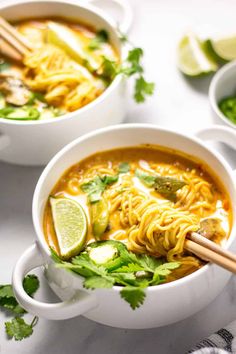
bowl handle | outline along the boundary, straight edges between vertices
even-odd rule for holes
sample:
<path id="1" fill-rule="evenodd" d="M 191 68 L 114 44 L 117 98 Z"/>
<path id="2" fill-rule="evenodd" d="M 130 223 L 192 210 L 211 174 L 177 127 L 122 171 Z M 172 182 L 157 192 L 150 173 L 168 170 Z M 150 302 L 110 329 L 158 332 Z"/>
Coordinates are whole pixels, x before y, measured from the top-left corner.
<path id="1" fill-rule="evenodd" d="M 89 0 L 89 2 L 106 12 L 108 13 L 112 13 L 112 14 L 114 18 L 114 12 L 108 10 L 112 8 L 112 6 L 115 4 L 117 8 L 120 8 L 122 12 L 122 20 L 116 22 L 121 32 L 122 33 L 127 34 L 129 31 L 131 27 L 133 20 L 133 14 L 132 9 L 128 1 L 126 0 Z"/>
<path id="2" fill-rule="evenodd" d="M 84 313 L 96 307 L 97 305 L 97 301 L 95 296 L 86 292 L 79 291 L 76 296 L 75 296 L 69 300 L 57 303 L 45 303 L 32 298 L 26 293 L 23 287 L 22 282 L 24 277 L 28 272 L 37 267 L 41 266 L 45 264 L 45 262 L 42 256 L 36 243 L 35 243 L 27 249 L 20 258 L 16 264 L 13 271 L 12 282 L 13 290 L 15 294 L 17 300 L 23 308 L 34 315 L 48 319 L 53 320 L 61 320 L 70 318 L 75 317 Z"/>
<path id="3" fill-rule="evenodd" d="M 228 145 L 232 148 L 236 150 L 236 132 L 233 128 L 221 126 L 222 125 L 214 125 L 214 126 L 202 129 L 195 134 L 197 137 L 203 140 L 215 140 L 221 142 L 222 142 Z"/>

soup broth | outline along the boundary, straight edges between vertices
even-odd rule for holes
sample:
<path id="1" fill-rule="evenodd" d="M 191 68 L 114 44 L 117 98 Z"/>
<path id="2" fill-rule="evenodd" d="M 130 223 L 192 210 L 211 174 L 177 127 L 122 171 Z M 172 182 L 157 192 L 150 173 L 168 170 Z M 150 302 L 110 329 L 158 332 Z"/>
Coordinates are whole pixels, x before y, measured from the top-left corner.
<path id="1" fill-rule="evenodd" d="M 32 50 L 26 53 L 22 62 L 11 62 L 6 58 L 0 56 L 0 118 L 26 120 L 33 120 L 54 118 L 76 110 L 88 104 L 101 95 L 114 78 L 105 71 L 105 61 L 119 63 L 119 55 L 109 41 L 109 33 L 102 29 L 97 32 L 91 27 L 64 19 L 39 19 L 18 22 L 14 25 L 20 34 L 24 36 Z"/>
<path id="2" fill-rule="evenodd" d="M 137 254 L 146 254 L 159 258 L 164 258 L 167 262 L 180 261 L 180 267 L 176 269 L 167 277 L 166 281 L 171 281 L 187 275 L 200 268 L 205 262 L 184 249 L 184 241 L 190 232 L 199 232 L 206 236 L 211 227 L 211 240 L 223 244 L 230 234 L 232 217 L 230 201 L 224 186 L 206 164 L 182 153 L 156 146 L 142 146 L 116 149 L 97 153 L 81 161 L 66 171 L 52 190 L 51 195 L 56 198 L 68 198 L 77 201 L 83 208 L 86 214 L 88 222 L 88 228 L 86 238 L 86 244 L 98 239 L 95 234 L 91 211 L 92 206 L 105 200 L 108 214 L 108 220 L 103 232 L 99 235 L 99 240 L 117 240 L 125 244 L 129 250 Z M 60 251 L 55 231 L 50 202 L 48 201 L 46 205 L 44 216 L 44 232 L 47 243 L 60 255 Z M 90 187 L 93 181 L 93 186 L 100 183 L 101 191 Z"/>

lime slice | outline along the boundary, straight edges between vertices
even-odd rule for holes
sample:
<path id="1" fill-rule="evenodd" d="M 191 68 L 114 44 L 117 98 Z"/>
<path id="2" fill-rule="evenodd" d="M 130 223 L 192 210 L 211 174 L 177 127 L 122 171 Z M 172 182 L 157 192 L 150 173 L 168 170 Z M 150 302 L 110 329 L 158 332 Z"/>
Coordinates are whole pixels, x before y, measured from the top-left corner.
<path id="1" fill-rule="evenodd" d="M 230 61 L 236 59 L 236 34 L 230 36 L 213 40 L 207 40 L 206 43 L 207 48 L 218 60 L 225 61 Z"/>
<path id="2" fill-rule="evenodd" d="M 57 46 L 64 50 L 70 57 L 80 64 L 86 66 L 91 71 L 95 71 L 100 67 L 100 63 L 94 58 L 89 54 L 85 48 L 85 44 L 81 38 L 75 34 L 72 30 L 68 28 L 63 25 L 53 22 L 48 22 L 47 38 L 47 42 Z"/>
<path id="3" fill-rule="evenodd" d="M 178 56 L 178 66 L 181 71 L 186 75 L 191 76 L 197 76 L 214 72 L 219 68 L 216 62 L 208 56 L 207 52 L 204 49 L 203 43 L 193 34 L 189 34 L 183 37 L 178 46 L 177 52 Z"/>
<path id="4" fill-rule="evenodd" d="M 50 198 L 50 201 L 53 219 L 55 231 L 57 236 L 60 252 L 61 257 L 66 260 L 78 254 L 83 247 L 85 243 L 87 231 L 87 220 L 86 215 L 83 209 L 80 204 L 75 201 L 71 199 L 65 198 Z"/>

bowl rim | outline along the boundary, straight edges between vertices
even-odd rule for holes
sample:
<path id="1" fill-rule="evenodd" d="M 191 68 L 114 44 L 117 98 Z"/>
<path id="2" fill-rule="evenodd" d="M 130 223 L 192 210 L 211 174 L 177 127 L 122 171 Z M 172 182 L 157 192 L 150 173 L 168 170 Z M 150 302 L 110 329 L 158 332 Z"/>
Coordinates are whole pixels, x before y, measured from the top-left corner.
<path id="1" fill-rule="evenodd" d="M 114 78 L 110 84 L 104 91 L 101 95 L 86 105 L 72 112 L 67 113 L 60 116 L 55 119 L 50 118 L 43 120 L 36 120 L 22 121 L 12 120 L 0 117 L 0 125 L 10 125 L 31 126 L 42 125 L 55 124 L 64 120 L 70 120 L 74 118 L 79 119 L 82 114 L 88 111 L 103 102 L 119 85 L 125 78 L 120 74 Z M 127 49 L 127 46 L 123 44 L 119 37 L 115 27 L 114 21 L 102 10 L 98 8 L 94 5 L 90 3 L 86 3 L 78 2 L 74 0 L 36 0 L 38 1 L 30 0 L 10 0 L 6 3 L 0 3 L 0 10 L 5 9 L 11 8 L 18 5 L 22 5 L 31 3 L 37 5 L 37 3 L 58 3 L 66 5 L 72 5 L 77 7 L 84 8 L 98 16 L 109 25 L 117 39 L 120 45 L 120 56 L 122 60 Z"/>
<path id="2" fill-rule="evenodd" d="M 112 131 L 123 130 L 130 130 L 130 132 L 134 129 L 152 129 L 162 132 L 180 136 L 182 138 L 199 145 L 204 149 L 209 151 L 221 164 L 233 183 L 233 170 L 223 156 L 215 150 L 205 144 L 197 137 L 174 131 L 170 129 L 158 126 L 158 125 L 142 123 L 130 123 L 128 124 L 123 124 L 115 125 L 95 130 L 80 137 L 74 140 L 62 148 L 49 162 L 41 174 L 35 188 L 32 204 L 32 215 L 33 223 L 36 234 L 36 239 L 39 245 L 40 251 L 42 250 L 50 259 L 55 265 L 55 263 L 51 258 L 49 248 L 41 231 L 41 225 L 38 211 L 39 197 L 42 185 L 44 184 L 47 179 L 47 175 L 63 156 L 77 145 L 81 145 L 85 140 L 92 139 L 96 136 Z M 147 287 L 145 291 L 151 292 L 160 289 L 157 291 L 164 291 L 168 288 L 170 288 L 184 285 L 189 282 L 205 273 L 206 273 L 213 269 L 217 265 L 208 263 L 199 269 L 190 274 L 172 282 Z M 228 249 L 234 241 L 234 237 L 236 237 L 236 223 L 233 223 L 230 234 L 226 243 L 225 248 Z M 105 290 L 112 290 L 119 291 L 123 287 L 115 285 L 110 289 Z M 233 196 L 230 195 L 231 201 L 236 198 L 236 190 L 235 187 Z M 80 275 L 69 273 L 73 276 L 78 279 L 78 278 L 83 279 Z M 235 210 L 233 210 L 233 219 L 236 217 Z M 235 208 L 232 202 L 233 209 Z"/>
<path id="3" fill-rule="evenodd" d="M 227 73 L 235 68 L 236 68 L 236 60 L 233 60 L 220 68 L 211 81 L 209 88 L 209 92 L 208 93 L 210 104 L 214 112 L 218 117 L 220 119 L 226 124 L 231 127 L 235 129 L 236 129 L 236 124 L 232 123 L 221 111 L 218 106 L 218 102 L 216 100 L 216 94 L 215 96 L 216 88 L 222 79 L 226 74 Z M 235 79 L 236 77 L 236 71 L 235 73 Z"/>

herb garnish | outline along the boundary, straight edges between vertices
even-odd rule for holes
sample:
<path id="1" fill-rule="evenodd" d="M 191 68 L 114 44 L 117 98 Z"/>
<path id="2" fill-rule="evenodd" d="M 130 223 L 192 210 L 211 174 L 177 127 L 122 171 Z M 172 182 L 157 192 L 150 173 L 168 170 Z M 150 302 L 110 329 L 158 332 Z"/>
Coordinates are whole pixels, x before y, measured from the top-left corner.
<path id="1" fill-rule="evenodd" d="M 112 176 L 106 175 L 102 177 L 98 176 L 97 176 L 93 179 L 85 183 L 81 184 L 80 188 L 81 186 L 82 191 L 88 194 L 88 200 L 89 198 L 90 203 L 95 203 L 102 199 L 101 198 L 102 194 L 108 185 L 115 183 L 118 179 L 118 175 Z"/>
<path id="2" fill-rule="evenodd" d="M 177 197 L 176 192 L 184 186 L 186 185 L 186 182 L 171 177 L 157 176 L 159 175 L 154 176 L 147 173 L 139 169 L 136 169 L 135 174 L 135 176 L 139 178 L 145 185 L 149 187 L 153 187 L 158 193 L 170 200 L 174 202 L 175 202 Z"/>
<path id="3" fill-rule="evenodd" d="M 4 61 L 0 58 L 0 73 L 8 69 L 9 69 L 10 65 L 10 64 Z"/>
<path id="4" fill-rule="evenodd" d="M 130 171 L 130 166 L 128 162 L 121 162 L 118 166 L 118 172 L 121 173 L 126 173 Z"/>
<path id="5" fill-rule="evenodd" d="M 28 337 L 33 333 L 33 327 L 37 324 L 38 318 L 39 317 L 35 316 L 30 324 L 27 324 L 24 320 L 24 319 L 20 317 L 16 317 L 10 321 L 6 322 L 5 324 L 5 328 L 6 332 L 9 337 L 9 338 L 13 338 L 18 341 Z"/>
<path id="6" fill-rule="evenodd" d="M 109 41 L 109 35 L 107 31 L 103 29 L 97 32 L 95 37 L 91 40 L 88 46 L 89 49 L 91 50 L 95 50 L 100 48 L 101 44 L 105 43 Z"/>
<path id="7" fill-rule="evenodd" d="M 0 307 L 4 308 L 10 311 L 17 316 L 10 321 L 5 323 L 5 328 L 6 332 L 10 338 L 14 338 L 16 340 L 21 340 L 29 336 L 33 333 L 33 328 L 36 324 L 38 319 L 36 315 L 31 323 L 27 324 L 21 316 L 26 312 L 18 303 L 14 295 L 11 284 L 5 285 L 0 285 Z M 39 281 L 36 275 L 27 275 L 23 281 L 23 286 L 26 292 L 29 296 L 33 296 L 34 293 L 38 290 L 39 286 Z"/>
<path id="8" fill-rule="evenodd" d="M 141 103 L 145 101 L 146 97 L 154 94 L 155 84 L 152 82 L 148 82 L 144 77 L 144 69 L 142 64 L 142 60 L 144 53 L 142 48 L 136 47 L 128 40 L 127 36 L 122 34 L 119 31 L 120 40 L 121 38 L 122 43 L 128 43 L 131 48 L 128 53 L 127 57 L 121 65 L 107 57 L 103 56 L 103 62 L 100 69 L 102 73 L 101 75 L 104 79 L 113 80 L 116 75 L 122 74 L 127 77 L 135 76 L 134 98 L 137 103 Z"/>
<path id="9" fill-rule="evenodd" d="M 51 255 L 58 267 L 67 269 L 76 273 L 84 277 L 85 279 L 83 285 L 86 289 L 107 288 L 111 288 L 114 284 L 123 286 L 120 292 L 122 298 L 129 303 L 132 309 L 136 309 L 143 304 L 145 297 L 145 290 L 148 286 L 161 284 L 172 271 L 180 266 L 179 262 L 164 263 L 164 259 L 158 259 L 148 255 L 136 255 L 135 253 L 128 251 L 126 247 L 122 242 L 110 240 L 108 241 L 99 241 L 88 245 L 84 252 L 75 257 L 69 262 L 62 261 L 52 248 L 51 251 Z M 115 258 L 102 264 L 96 264 L 90 257 L 89 252 L 90 248 L 98 247 L 102 248 L 102 245 L 109 244 L 116 248 L 117 252 L 116 253 Z M 143 276 L 140 276 L 141 272 Z"/>

